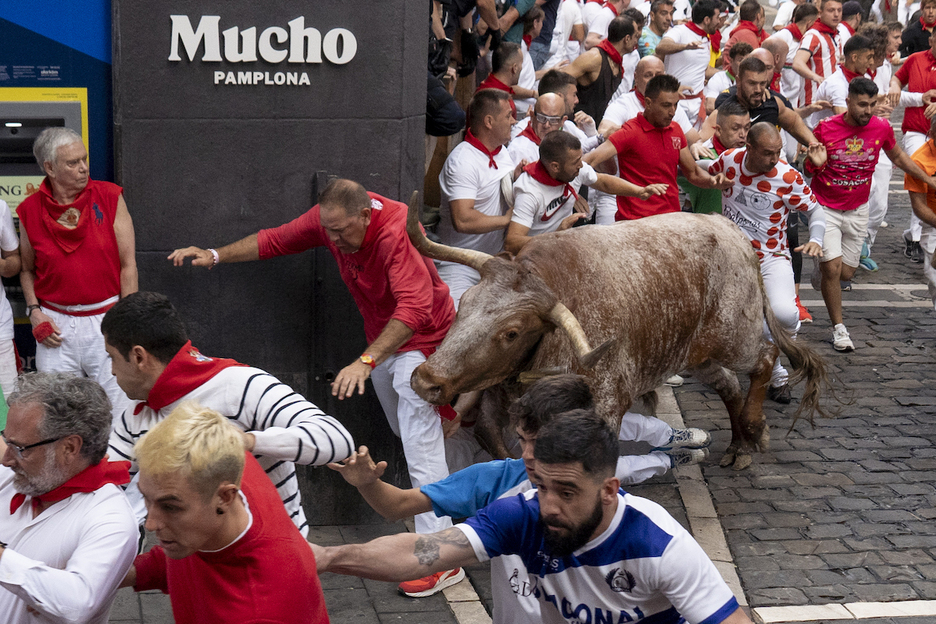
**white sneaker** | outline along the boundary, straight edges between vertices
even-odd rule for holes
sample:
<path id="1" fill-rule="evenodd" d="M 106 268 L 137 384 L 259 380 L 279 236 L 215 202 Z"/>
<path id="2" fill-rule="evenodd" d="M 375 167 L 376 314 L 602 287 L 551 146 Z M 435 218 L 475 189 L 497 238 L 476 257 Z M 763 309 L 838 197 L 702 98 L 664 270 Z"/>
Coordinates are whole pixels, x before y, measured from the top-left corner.
<path id="1" fill-rule="evenodd" d="M 699 449 L 675 449 L 663 452 L 663 454 L 668 456 L 670 461 L 670 467 L 673 468 L 680 466 L 684 466 L 697 464 L 707 459 L 709 452 L 707 448 Z"/>
<path id="2" fill-rule="evenodd" d="M 697 428 L 678 429 L 674 428 L 668 441 L 664 446 L 655 448 L 654 450 L 667 450 L 684 447 L 696 448 L 707 447 L 711 442 L 711 436 L 707 431 Z"/>
<path id="3" fill-rule="evenodd" d="M 832 342 L 835 350 L 843 352 L 854 351 L 854 345 L 847 330 L 843 324 L 836 324 L 833 329 L 833 338 Z"/>

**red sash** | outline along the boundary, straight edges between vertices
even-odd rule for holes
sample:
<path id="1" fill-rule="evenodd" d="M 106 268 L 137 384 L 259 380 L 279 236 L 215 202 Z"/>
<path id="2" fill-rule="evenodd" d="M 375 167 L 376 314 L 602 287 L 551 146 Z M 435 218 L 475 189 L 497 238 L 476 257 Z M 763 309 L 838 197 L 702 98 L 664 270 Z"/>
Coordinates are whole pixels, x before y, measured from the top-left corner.
<path id="1" fill-rule="evenodd" d="M 687 22 L 685 24 L 690 31 L 711 41 L 710 35 L 693 22 Z"/>
<path id="2" fill-rule="evenodd" d="M 105 458 L 95 465 L 87 468 L 56 488 L 44 494 L 32 497 L 31 504 L 34 510 L 43 504 L 53 504 L 67 498 L 76 493 L 91 493 L 110 483 L 117 485 L 122 485 L 130 482 L 129 468 L 131 463 L 126 461 L 108 462 Z M 15 513 L 26 500 L 26 495 L 18 493 L 12 497 L 10 505 L 10 514 Z"/>
<path id="3" fill-rule="evenodd" d="M 617 18 L 620 14 L 618 10 L 609 2 L 604 2 L 602 7 L 606 7 L 609 8 L 614 14 Z"/>
<path id="4" fill-rule="evenodd" d="M 537 161 L 524 167 L 523 171 L 531 176 L 535 180 L 547 186 L 555 187 L 564 185 L 563 195 L 564 199 L 570 196 L 577 199 L 577 194 L 571 184 L 554 179 L 544 167 L 538 159 Z"/>
<path id="5" fill-rule="evenodd" d="M 803 37 L 803 33 L 795 23 L 789 25 L 785 27 L 785 30 L 788 30 L 792 35 L 795 41 L 800 42 Z"/>
<path id="6" fill-rule="evenodd" d="M 537 145 L 537 146 L 541 144 L 541 140 L 539 136 L 535 132 L 533 128 L 533 123 L 531 118 L 530 124 L 529 122 L 522 132 L 520 132 L 518 136 L 523 136 L 527 138 Z"/>

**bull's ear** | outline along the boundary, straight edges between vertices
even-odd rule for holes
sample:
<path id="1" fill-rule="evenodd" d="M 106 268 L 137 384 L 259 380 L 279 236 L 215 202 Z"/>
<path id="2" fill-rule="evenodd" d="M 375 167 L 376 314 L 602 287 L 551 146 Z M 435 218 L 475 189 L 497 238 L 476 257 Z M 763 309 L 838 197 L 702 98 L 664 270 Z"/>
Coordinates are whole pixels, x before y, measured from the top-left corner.
<path id="1" fill-rule="evenodd" d="M 613 339 L 607 341 L 594 350 L 591 349 L 585 332 L 576 318 L 566 306 L 557 302 L 550 312 L 549 319 L 558 327 L 564 330 L 571 341 L 580 365 L 588 369 L 593 368 L 597 363 L 608 351 L 614 343 Z"/>

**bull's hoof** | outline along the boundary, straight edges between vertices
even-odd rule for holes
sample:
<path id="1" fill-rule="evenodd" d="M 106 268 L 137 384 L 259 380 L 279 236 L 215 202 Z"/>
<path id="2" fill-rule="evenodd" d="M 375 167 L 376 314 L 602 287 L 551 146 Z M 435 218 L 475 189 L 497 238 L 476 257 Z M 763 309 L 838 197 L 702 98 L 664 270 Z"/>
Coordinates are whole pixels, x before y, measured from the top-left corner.
<path id="1" fill-rule="evenodd" d="M 746 469 L 751 466 L 753 462 L 751 454 L 743 453 L 738 453 L 735 457 L 732 467 L 733 470 L 738 471 Z"/>
<path id="2" fill-rule="evenodd" d="M 737 455 L 733 451 L 729 450 L 724 454 L 719 463 L 719 467 L 726 467 L 733 464 Z"/>

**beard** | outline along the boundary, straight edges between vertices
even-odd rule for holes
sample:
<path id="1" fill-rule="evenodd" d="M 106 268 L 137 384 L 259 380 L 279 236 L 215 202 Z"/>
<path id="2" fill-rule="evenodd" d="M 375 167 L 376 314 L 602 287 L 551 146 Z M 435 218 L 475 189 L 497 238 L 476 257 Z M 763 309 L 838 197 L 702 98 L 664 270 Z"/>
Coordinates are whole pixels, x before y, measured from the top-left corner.
<path id="1" fill-rule="evenodd" d="M 557 523 L 544 521 L 541 517 L 539 522 L 543 529 L 544 541 L 547 552 L 554 557 L 561 558 L 569 555 L 587 544 L 596 528 L 600 525 L 603 517 L 603 507 L 600 496 L 596 500 L 592 514 L 578 527 L 573 527 Z M 556 527 L 564 529 L 569 533 L 562 534 L 549 527 Z"/>
<path id="2" fill-rule="evenodd" d="M 67 480 L 64 473 L 56 462 L 55 452 L 48 452 L 42 469 L 38 474 L 31 476 L 17 468 L 13 468 L 15 475 L 13 480 L 14 490 L 29 497 L 39 496 L 56 488 Z"/>

